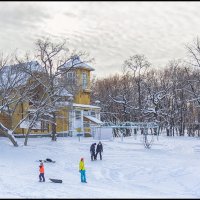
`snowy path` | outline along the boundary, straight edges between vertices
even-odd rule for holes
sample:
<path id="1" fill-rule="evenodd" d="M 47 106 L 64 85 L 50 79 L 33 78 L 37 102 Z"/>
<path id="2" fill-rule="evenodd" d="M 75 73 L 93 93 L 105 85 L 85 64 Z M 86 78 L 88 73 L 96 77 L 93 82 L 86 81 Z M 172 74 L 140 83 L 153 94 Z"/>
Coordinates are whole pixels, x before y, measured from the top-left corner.
<path id="1" fill-rule="evenodd" d="M 103 160 L 91 161 L 89 152 L 90 144 L 95 141 L 91 138 L 82 138 L 80 142 L 75 138 L 58 138 L 58 142 L 51 142 L 49 138 L 31 138 L 27 147 L 22 145 L 17 148 L 12 146 L 6 138 L 0 138 L 0 198 L 7 198 L 160 198 L 173 198 L 200 198 L 200 139 L 194 138 L 170 138 L 162 136 L 155 140 L 151 149 L 145 149 L 141 142 L 141 138 L 125 138 L 123 142 L 119 139 L 112 141 L 102 141 L 104 147 Z M 38 170 L 39 162 L 35 161 L 41 159 L 52 158 L 57 163 L 45 163 L 45 173 L 46 183 L 38 183 Z M 80 175 L 78 171 L 79 158 L 85 157 L 86 174 L 88 183 L 83 185 L 80 181 Z M 50 182 L 48 178 L 56 178 L 64 180 L 62 184 L 55 184 Z M 23 139 L 18 139 L 19 143 L 23 145 Z"/>

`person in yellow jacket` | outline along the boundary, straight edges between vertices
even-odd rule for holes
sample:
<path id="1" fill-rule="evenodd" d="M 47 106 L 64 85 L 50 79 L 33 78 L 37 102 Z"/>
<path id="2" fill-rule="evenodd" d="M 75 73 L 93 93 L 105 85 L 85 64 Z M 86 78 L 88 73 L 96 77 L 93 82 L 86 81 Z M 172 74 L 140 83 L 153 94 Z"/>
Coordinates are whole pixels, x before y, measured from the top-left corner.
<path id="1" fill-rule="evenodd" d="M 80 162 L 79 163 L 79 171 L 81 174 L 81 182 L 86 183 L 87 183 L 86 180 L 86 175 L 85 170 L 86 172 L 84 162 L 84 158 L 81 158 Z"/>

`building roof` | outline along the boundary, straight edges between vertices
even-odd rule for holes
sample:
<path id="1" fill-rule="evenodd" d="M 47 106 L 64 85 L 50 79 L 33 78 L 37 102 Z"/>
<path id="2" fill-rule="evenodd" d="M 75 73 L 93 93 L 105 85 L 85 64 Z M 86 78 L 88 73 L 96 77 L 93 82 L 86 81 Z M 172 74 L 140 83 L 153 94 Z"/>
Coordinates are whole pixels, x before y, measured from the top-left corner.
<path id="1" fill-rule="evenodd" d="M 86 69 L 92 71 L 94 71 L 94 68 L 93 68 L 89 65 L 81 60 L 79 56 L 74 56 L 74 57 L 68 60 L 61 69 L 70 68 L 70 67 L 75 68 L 81 68 Z"/>
<path id="2" fill-rule="evenodd" d="M 14 68 L 19 70 L 22 71 L 22 70 L 25 71 L 25 69 L 30 71 L 32 72 L 36 71 L 37 72 L 43 72 L 45 71 L 43 67 L 36 61 L 31 61 L 29 62 L 16 64 L 7 66 L 4 67 L 5 70 L 9 70 Z"/>
<path id="3" fill-rule="evenodd" d="M 65 88 L 61 88 L 59 91 L 59 96 L 66 97 L 74 96 L 72 94 L 68 92 Z"/>
<path id="4" fill-rule="evenodd" d="M 30 74 L 25 72 L 36 72 L 34 71 L 40 72 L 44 71 L 44 68 L 41 67 L 37 61 L 32 61 L 30 62 L 17 64 L 13 65 L 5 66 L 0 70 L 0 88 L 3 86 L 18 87 L 16 86 L 24 85 L 30 76 Z"/>
<path id="5" fill-rule="evenodd" d="M 100 109 L 100 107 L 92 105 L 80 104 L 73 103 L 73 107 L 77 107 L 88 108 L 93 108 Z"/>
<path id="6" fill-rule="evenodd" d="M 22 63 L 13 65 L 5 66 L 0 70 L 0 89 L 4 87 L 11 87 L 15 88 L 16 87 L 25 85 L 28 79 L 31 77 L 30 72 L 44 72 L 45 74 L 45 69 L 36 61 L 32 61 L 30 62 Z M 65 88 L 61 88 L 58 92 L 59 92 L 58 96 L 74 96 L 68 92 Z"/>
<path id="7" fill-rule="evenodd" d="M 102 124 L 105 123 L 100 120 L 94 117 L 86 115 L 84 115 L 84 117 L 97 124 Z"/>

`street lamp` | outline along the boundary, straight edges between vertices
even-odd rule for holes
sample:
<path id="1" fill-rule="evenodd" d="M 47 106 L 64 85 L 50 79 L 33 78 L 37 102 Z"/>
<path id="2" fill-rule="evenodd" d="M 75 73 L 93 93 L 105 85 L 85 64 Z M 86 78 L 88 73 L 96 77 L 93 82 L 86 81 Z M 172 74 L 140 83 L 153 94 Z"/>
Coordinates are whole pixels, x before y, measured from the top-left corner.
<path id="1" fill-rule="evenodd" d="M 69 104 L 69 118 L 68 123 L 69 121 L 68 127 L 68 131 L 70 136 L 72 136 L 73 131 L 72 128 L 73 121 L 72 123 L 73 117 L 73 100 L 74 100 L 73 96 L 71 96 L 68 98 Z"/>

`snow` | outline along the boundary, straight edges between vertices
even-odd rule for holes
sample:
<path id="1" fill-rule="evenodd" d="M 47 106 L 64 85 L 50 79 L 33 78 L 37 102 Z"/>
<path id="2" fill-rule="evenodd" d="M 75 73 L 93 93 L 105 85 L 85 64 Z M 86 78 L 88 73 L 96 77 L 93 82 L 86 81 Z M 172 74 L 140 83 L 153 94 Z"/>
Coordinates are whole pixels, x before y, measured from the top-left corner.
<path id="1" fill-rule="evenodd" d="M 44 66 L 43 68 L 37 61 L 30 61 L 32 62 L 23 63 L 22 65 L 30 71 L 32 72 L 36 71 L 37 72 L 45 72 Z M 20 64 L 19 65 L 20 67 Z"/>
<path id="2" fill-rule="evenodd" d="M 143 111 L 146 113 L 156 113 L 155 108 L 149 108 Z"/>
<path id="3" fill-rule="evenodd" d="M 22 128 L 28 129 L 30 127 L 31 121 L 26 120 L 22 122 L 21 121 L 20 128 Z M 39 121 L 35 122 L 35 123 L 32 128 L 33 129 L 41 129 L 41 123 L 42 122 Z"/>
<path id="4" fill-rule="evenodd" d="M 65 88 L 61 88 L 59 91 L 59 96 L 68 97 L 72 97 L 73 95 L 68 92 Z"/>
<path id="5" fill-rule="evenodd" d="M 16 87 L 22 85 L 24 85 L 26 82 L 30 77 L 30 75 L 23 70 L 25 70 L 31 72 L 44 72 L 44 68 L 36 61 L 33 61 L 29 62 L 6 66 L 4 66 L 1 70 L 0 74 L 2 78 L 1 77 L 0 84 L 0 88 L 2 87 L 9 86 Z"/>
<path id="6" fill-rule="evenodd" d="M 165 136 L 155 137 L 151 149 L 145 149 L 142 143 L 142 137 L 138 135 L 136 139 L 134 137 L 124 138 L 122 143 L 121 138 L 116 138 L 112 141 L 106 140 L 102 140 L 103 148 L 103 160 L 91 161 L 89 150 L 91 144 L 99 141 L 92 138 L 81 138 L 79 143 L 78 137 L 59 137 L 56 142 L 52 142 L 49 138 L 30 138 L 27 146 L 23 146 L 24 138 L 18 138 L 19 147 L 13 147 L 7 138 L 0 137 L 0 197 L 3 198 L 200 198 L 200 138 L 185 137 L 169 137 Z M 36 160 L 50 158 L 57 163 L 44 163 L 46 183 L 42 183 L 38 182 L 39 168 L 39 162 Z M 80 157 L 85 157 L 86 174 L 88 183 L 80 183 L 79 162 Z M 48 178 L 55 178 L 64 180 L 62 184 L 51 183 Z"/>
<path id="7" fill-rule="evenodd" d="M 78 56 L 75 58 L 69 59 L 64 65 L 62 68 L 69 68 L 71 67 L 76 68 L 80 68 L 87 69 L 91 71 L 94 71 L 94 68 L 93 68 L 81 60 L 79 56 Z"/>
<path id="8" fill-rule="evenodd" d="M 86 115 L 88 116 L 85 115 L 83 116 L 90 120 L 98 124 L 102 124 L 104 123 L 100 120 L 94 117 L 90 116 Z"/>
<path id="9" fill-rule="evenodd" d="M 99 106 L 89 105 L 83 104 L 79 104 L 73 103 L 73 106 L 76 107 L 89 108 L 93 108 L 100 109 L 100 107 Z"/>
<path id="10" fill-rule="evenodd" d="M 63 101 L 61 102 L 55 102 L 55 105 L 58 106 L 69 106 L 71 104 L 67 101 Z"/>

